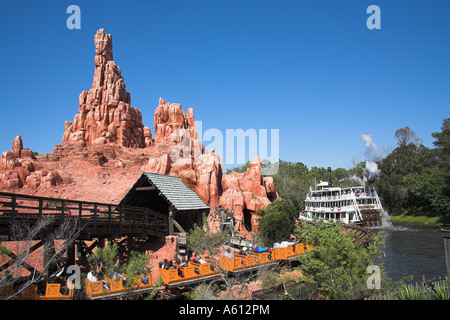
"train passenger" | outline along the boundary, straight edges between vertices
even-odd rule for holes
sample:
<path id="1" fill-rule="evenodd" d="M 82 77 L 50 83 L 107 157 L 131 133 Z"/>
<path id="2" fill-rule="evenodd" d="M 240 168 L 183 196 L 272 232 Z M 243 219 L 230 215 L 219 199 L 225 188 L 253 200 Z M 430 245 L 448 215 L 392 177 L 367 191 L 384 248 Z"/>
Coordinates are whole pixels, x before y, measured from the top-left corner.
<path id="1" fill-rule="evenodd" d="M 192 262 L 195 264 L 204 264 L 207 262 L 201 258 L 198 254 L 194 254 L 194 257 L 192 257 Z M 200 273 L 198 268 L 196 265 L 194 268 L 194 272 L 197 274 L 199 274 Z"/>
<path id="2" fill-rule="evenodd" d="M 217 265 L 214 259 L 211 257 L 210 262 L 210 270 L 214 272 L 215 271 L 217 270 Z"/>
<path id="3" fill-rule="evenodd" d="M 248 250 L 248 248 L 246 247 L 244 247 L 241 249 L 239 254 L 242 255 L 247 256 L 249 255 Z"/>
<path id="4" fill-rule="evenodd" d="M 256 247 L 254 250 L 255 253 L 260 253 L 269 251 L 269 248 L 261 247 Z"/>
<path id="5" fill-rule="evenodd" d="M 179 277 L 183 278 L 184 276 L 183 272 L 183 268 L 188 266 L 187 262 L 183 261 L 186 259 L 184 258 L 180 260 L 180 258 L 177 258 L 175 262 L 174 266 L 177 270 L 177 273 Z"/>
<path id="6" fill-rule="evenodd" d="M 60 279 L 65 272 L 66 266 L 66 264 L 62 262 L 57 262 L 56 265 L 56 269 L 54 273 L 53 273 L 56 279 Z"/>
<path id="7" fill-rule="evenodd" d="M 123 278 L 121 279 L 124 281 L 126 281 L 126 279 L 124 275 L 120 273 L 116 272 L 114 272 L 112 278 L 113 279 Z"/>
<path id="8" fill-rule="evenodd" d="M 149 284 L 149 279 L 148 275 L 141 275 L 140 278 L 142 283 L 145 285 Z"/>
<path id="9" fill-rule="evenodd" d="M 183 257 L 181 260 L 181 266 L 183 267 L 187 267 L 188 265 L 187 257 Z"/>
<path id="10" fill-rule="evenodd" d="M 228 258 L 234 259 L 234 256 L 231 252 L 231 250 L 232 249 L 228 248 L 226 253 L 223 255 Z"/>
<path id="11" fill-rule="evenodd" d="M 37 291 L 38 294 L 42 296 L 45 295 L 46 283 L 47 283 L 44 277 L 41 277 L 37 283 L 36 285 Z"/>
<path id="12" fill-rule="evenodd" d="M 177 269 L 177 272 L 178 276 L 183 278 L 184 277 L 182 268 L 180 265 Z"/>
<path id="13" fill-rule="evenodd" d="M 200 264 L 206 264 L 207 263 L 204 259 L 199 256 L 199 259 L 198 260 Z"/>
<path id="14" fill-rule="evenodd" d="M 193 263 L 197 263 L 198 265 L 199 261 L 197 258 L 197 254 L 194 254 L 193 258 L 192 256 L 191 259 Z"/>
<path id="15" fill-rule="evenodd" d="M 104 279 L 103 273 L 99 272 L 97 275 L 98 278 L 102 283 L 103 288 L 107 291 L 111 290 L 110 289 L 108 286 L 107 282 Z"/>
<path id="16" fill-rule="evenodd" d="M 60 293 L 64 295 L 68 295 L 70 290 L 71 289 L 69 288 L 74 286 L 68 280 L 66 275 L 62 276 L 60 288 Z"/>
<path id="17" fill-rule="evenodd" d="M 90 271 L 87 275 L 87 279 L 91 282 L 95 282 L 99 281 L 96 275 L 96 272 L 94 271 Z"/>
<path id="18" fill-rule="evenodd" d="M 164 259 L 162 266 L 163 269 L 168 270 L 169 270 L 170 266 L 169 261 L 166 259 Z"/>

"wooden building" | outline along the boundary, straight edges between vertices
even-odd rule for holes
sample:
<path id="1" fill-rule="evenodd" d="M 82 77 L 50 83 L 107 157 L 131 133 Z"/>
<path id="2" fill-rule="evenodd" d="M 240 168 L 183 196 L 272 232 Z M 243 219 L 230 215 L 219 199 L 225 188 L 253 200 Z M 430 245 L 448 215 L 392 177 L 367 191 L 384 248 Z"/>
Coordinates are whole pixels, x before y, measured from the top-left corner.
<path id="1" fill-rule="evenodd" d="M 180 177 L 144 172 L 138 179 L 121 201 L 119 205 L 139 207 L 147 208 L 167 216 L 169 225 L 169 235 L 173 235 L 176 227 L 180 232 L 187 232 L 192 229 L 195 224 L 202 225 L 202 214 L 208 215 L 210 208 L 199 196 L 182 181 Z"/>

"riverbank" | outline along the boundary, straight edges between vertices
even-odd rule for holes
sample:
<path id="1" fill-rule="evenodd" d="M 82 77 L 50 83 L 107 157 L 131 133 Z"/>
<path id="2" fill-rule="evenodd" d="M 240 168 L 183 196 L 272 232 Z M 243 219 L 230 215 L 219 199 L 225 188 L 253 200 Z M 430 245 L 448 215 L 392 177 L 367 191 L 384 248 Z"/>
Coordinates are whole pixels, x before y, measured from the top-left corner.
<path id="1" fill-rule="evenodd" d="M 400 215 L 390 215 L 390 218 L 391 222 L 399 224 L 417 225 L 432 226 L 438 226 L 442 224 L 449 224 L 450 222 L 450 217 L 431 217 L 423 215 L 410 215 L 402 214 Z"/>

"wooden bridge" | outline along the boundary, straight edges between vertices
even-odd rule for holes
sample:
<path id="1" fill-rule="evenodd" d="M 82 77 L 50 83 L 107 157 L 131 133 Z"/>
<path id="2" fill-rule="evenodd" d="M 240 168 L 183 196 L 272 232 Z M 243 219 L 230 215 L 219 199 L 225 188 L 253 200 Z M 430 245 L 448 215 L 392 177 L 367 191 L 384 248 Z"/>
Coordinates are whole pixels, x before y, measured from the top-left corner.
<path id="1" fill-rule="evenodd" d="M 67 219 L 75 222 L 79 228 L 79 234 L 76 240 L 91 240 L 95 238 L 103 238 L 116 239 L 125 236 L 159 236 L 163 237 L 169 234 L 168 227 L 168 216 L 162 214 L 147 208 L 122 205 L 43 197 L 0 192 L 0 235 L 11 237 L 11 222 L 16 221 L 23 221 L 31 224 L 43 217 L 51 218 L 53 222 L 50 228 L 55 228 Z M 52 231 L 47 229 L 46 232 Z"/>
<path id="2" fill-rule="evenodd" d="M 78 255 L 85 256 L 90 253 L 97 246 L 103 247 L 106 239 L 111 241 L 123 238 L 129 239 L 133 237 L 145 238 L 149 236 L 164 237 L 169 235 L 169 217 L 148 208 L 114 204 L 43 197 L 19 194 L 0 192 L 0 237 L 4 240 L 15 240 L 19 241 L 25 239 L 16 239 L 13 225 L 17 223 L 29 226 L 35 226 L 43 217 L 48 219 L 46 225 L 34 235 L 33 239 L 25 240 L 41 240 L 28 249 L 32 252 L 45 245 L 49 245 L 54 248 L 54 239 L 45 239 L 46 235 L 55 232 L 66 222 L 71 228 L 70 232 L 73 236 L 69 243 L 68 239 L 63 236 L 60 240 L 67 241 L 67 254 L 68 264 L 75 264 L 75 251 L 78 247 Z M 7 269 L 15 259 L 27 253 L 9 253 L 11 260 L 0 266 L 0 272 Z M 25 263 L 24 267 L 30 271 L 36 271 L 31 265 Z M 85 242 L 86 240 L 95 240 L 89 247 Z M 44 253 L 44 265 L 46 265 L 46 253 Z M 42 270 L 44 274 L 48 271 Z"/>

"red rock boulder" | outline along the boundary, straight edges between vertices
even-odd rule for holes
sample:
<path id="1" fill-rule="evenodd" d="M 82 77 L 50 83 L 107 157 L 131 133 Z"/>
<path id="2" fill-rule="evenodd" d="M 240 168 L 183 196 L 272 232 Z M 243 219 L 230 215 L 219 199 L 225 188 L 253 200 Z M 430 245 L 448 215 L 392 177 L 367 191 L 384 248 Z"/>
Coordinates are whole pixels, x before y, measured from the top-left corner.
<path id="1" fill-rule="evenodd" d="M 257 157 L 250 161 L 250 166 L 245 173 L 232 172 L 223 176 L 222 183 L 223 193 L 220 198 L 219 205 L 224 208 L 233 211 L 235 219 L 235 229 L 244 233 L 248 232 L 249 230 L 256 231 L 258 222 L 253 214 L 258 210 L 264 208 L 272 202 L 268 197 L 275 193 L 274 189 L 273 178 L 269 177 L 262 177 L 261 173 L 262 167 L 259 157 Z M 251 215 L 246 219 L 252 221 L 245 226 L 245 215 Z"/>

